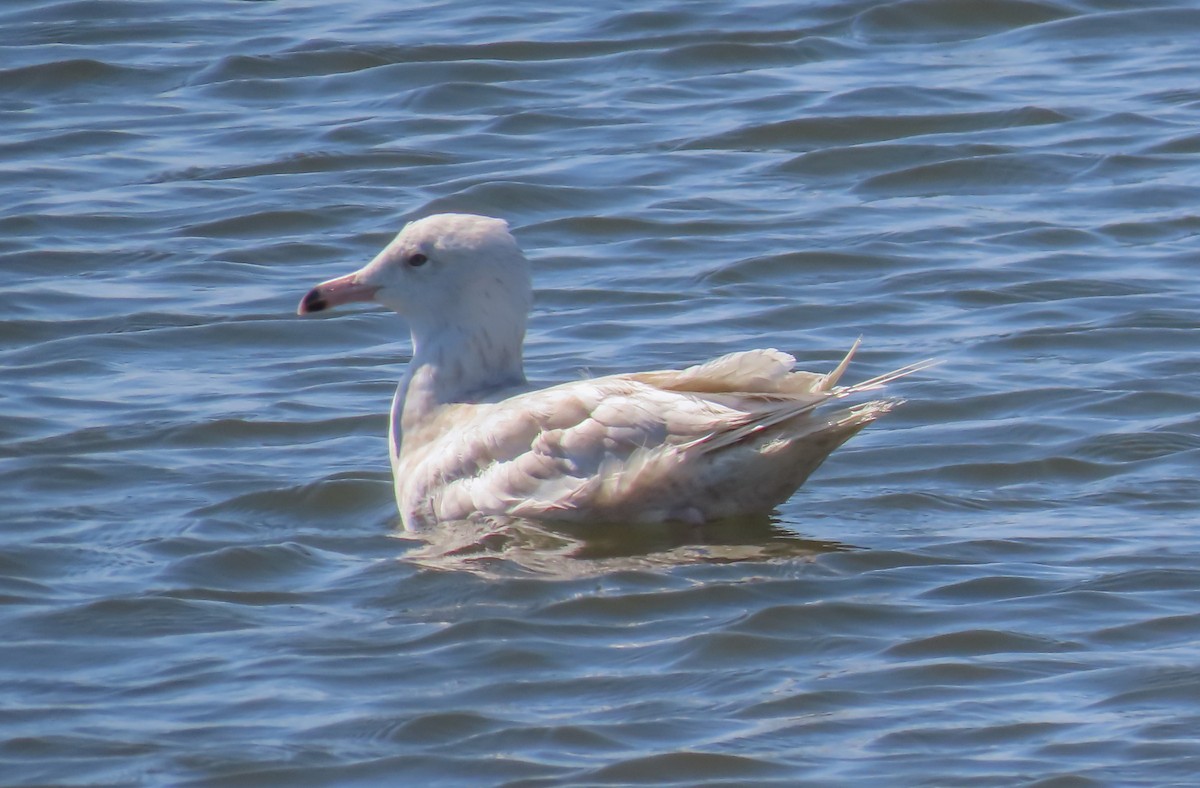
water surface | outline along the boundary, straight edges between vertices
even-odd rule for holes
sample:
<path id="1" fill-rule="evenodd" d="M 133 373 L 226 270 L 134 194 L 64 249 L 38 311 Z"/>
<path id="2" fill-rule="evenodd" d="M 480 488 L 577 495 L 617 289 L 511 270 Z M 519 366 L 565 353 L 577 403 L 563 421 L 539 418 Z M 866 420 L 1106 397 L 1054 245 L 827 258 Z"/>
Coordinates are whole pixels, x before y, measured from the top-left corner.
<path id="1" fill-rule="evenodd" d="M 1200 613 L 1196 265 L 1200 215 L 1200 6 L 1081 0 L 540 4 L 297 2 L 23 2 L 0 10 L 0 262 L 5 278 L 0 381 L 0 782 L 14 785 L 769 784 L 1184 785 L 1200 770 Z M 894 387 L 908 402 L 839 451 L 773 519 L 705 527 L 579 532 L 481 526 L 422 536 L 397 533 L 384 438 L 387 404 L 409 351 L 401 322 L 374 310 L 300 321 L 294 305 L 314 282 L 358 268 L 409 218 L 450 209 L 505 217 L 534 262 L 537 292 L 526 357 L 536 381 L 690 364 L 724 352 L 773 345 L 822 370 L 863 335 L 856 380 L 929 356 L 945 363 Z"/>

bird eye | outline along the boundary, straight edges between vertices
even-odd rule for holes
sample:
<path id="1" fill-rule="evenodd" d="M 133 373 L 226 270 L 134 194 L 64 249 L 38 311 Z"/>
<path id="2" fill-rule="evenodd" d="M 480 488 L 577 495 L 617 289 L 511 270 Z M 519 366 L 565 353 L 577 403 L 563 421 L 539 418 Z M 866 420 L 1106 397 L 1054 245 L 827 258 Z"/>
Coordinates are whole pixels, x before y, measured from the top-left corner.
<path id="1" fill-rule="evenodd" d="M 428 262 L 428 258 L 425 254 L 419 253 L 415 253 L 407 258 L 406 263 L 411 267 L 419 267 Z"/>

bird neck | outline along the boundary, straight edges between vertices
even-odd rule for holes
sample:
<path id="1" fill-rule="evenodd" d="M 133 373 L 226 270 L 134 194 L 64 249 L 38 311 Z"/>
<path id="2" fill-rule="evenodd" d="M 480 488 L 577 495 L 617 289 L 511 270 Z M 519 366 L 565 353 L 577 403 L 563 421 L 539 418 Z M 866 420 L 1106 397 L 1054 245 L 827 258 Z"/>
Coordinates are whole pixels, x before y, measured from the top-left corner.
<path id="1" fill-rule="evenodd" d="M 397 390 L 391 414 L 391 446 L 394 463 L 399 457 L 404 436 L 417 437 L 422 424 L 430 422 L 438 409 L 449 404 L 487 401 L 495 392 L 525 383 L 522 352 L 524 325 L 523 320 L 520 325 L 511 327 L 506 331 L 492 327 L 482 327 L 476 330 L 439 328 L 435 331 L 422 331 L 420 326 L 412 325 L 413 357 Z"/>

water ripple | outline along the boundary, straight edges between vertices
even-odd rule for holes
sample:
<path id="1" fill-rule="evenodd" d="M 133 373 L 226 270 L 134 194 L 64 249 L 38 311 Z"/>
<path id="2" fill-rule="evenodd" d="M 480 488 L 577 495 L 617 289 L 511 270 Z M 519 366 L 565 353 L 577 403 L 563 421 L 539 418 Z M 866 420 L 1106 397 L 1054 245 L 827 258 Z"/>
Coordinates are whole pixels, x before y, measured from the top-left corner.
<path id="1" fill-rule="evenodd" d="M 469 4 L 249 3 L 36 0 L 1 10 L 0 258 L 8 296 L 0 327 L 4 419 L 0 419 L 0 703 L 0 769 L 11 784 L 653 784 L 822 785 L 855 783 L 1052 785 L 1187 784 L 1196 772 L 1197 536 L 1189 526 L 1199 498 L 1195 291 L 1198 11 L 1183 1 L 1144 7 L 1052 0 L 687 4 L 621 8 L 523 3 L 485 10 Z M 812 369 L 830 368 L 858 335 L 865 339 L 852 374 L 864 377 L 928 356 L 945 362 L 896 388 L 905 404 L 844 448 L 774 517 L 690 527 L 551 529 L 525 522 L 464 523 L 432 533 L 398 534 L 384 437 L 388 399 L 410 353 L 400 322 L 376 311 L 297 321 L 294 304 L 309 284 L 362 265 L 407 220 L 441 209 L 505 216 L 534 262 L 537 293 L 526 355 L 536 381 L 689 363 L 745 347 L 778 346 Z"/>

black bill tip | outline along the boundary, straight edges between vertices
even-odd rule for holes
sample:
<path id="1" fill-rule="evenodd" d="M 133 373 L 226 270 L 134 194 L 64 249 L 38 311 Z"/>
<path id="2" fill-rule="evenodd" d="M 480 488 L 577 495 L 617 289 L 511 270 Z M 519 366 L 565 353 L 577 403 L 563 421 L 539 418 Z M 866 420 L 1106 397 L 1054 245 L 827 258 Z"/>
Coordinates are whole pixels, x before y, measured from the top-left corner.
<path id="1" fill-rule="evenodd" d="M 302 315 L 323 311 L 328 307 L 328 303 L 319 288 L 314 288 L 307 293 L 302 300 L 296 313 Z"/>

